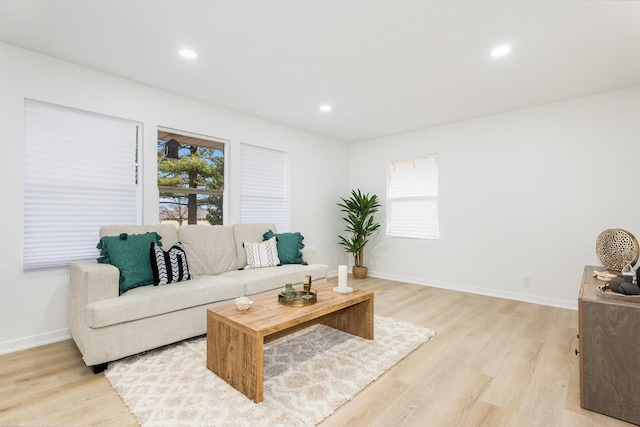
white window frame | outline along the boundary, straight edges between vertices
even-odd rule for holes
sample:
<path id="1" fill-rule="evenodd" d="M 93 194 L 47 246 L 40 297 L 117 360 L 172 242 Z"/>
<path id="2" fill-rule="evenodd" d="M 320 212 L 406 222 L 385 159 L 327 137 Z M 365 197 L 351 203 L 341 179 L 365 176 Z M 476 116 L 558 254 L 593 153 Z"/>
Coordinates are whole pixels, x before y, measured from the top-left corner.
<path id="1" fill-rule="evenodd" d="M 98 257 L 97 246 L 100 226 L 111 224 L 139 224 L 141 220 L 141 187 L 138 183 L 138 146 L 141 139 L 141 123 L 33 100 L 25 99 L 25 129 L 23 181 L 23 271 L 68 266 L 72 261 Z"/>
<path id="2" fill-rule="evenodd" d="M 438 220 L 438 153 L 424 156 L 400 160 L 395 160 L 388 163 L 387 183 L 386 236 L 392 238 L 423 239 L 439 239 Z"/>
<path id="3" fill-rule="evenodd" d="M 288 232 L 290 228 L 289 175 L 289 154 L 285 152 L 243 143 L 240 143 L 240 223 L 273 223 L 278 232 Z"/>

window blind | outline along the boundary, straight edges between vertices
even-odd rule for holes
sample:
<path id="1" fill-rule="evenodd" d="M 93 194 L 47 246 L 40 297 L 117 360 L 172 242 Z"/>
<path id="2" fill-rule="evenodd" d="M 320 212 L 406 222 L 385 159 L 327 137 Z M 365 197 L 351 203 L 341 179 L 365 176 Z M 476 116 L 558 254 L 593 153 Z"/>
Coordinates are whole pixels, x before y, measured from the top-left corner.
<path id="1" fill-rule="evenodd" d="M 136 161 L 138 133 L 138 123 L 29 100 L 25 100 L 24 184 L 23 270 L 67 266 L 72 260 L 95 258 L 98 254 L 97 247 L 99 226 L 110 224 L 136 224 L 138 220 L 138 197 Z"/>
<path id="2" fill-rule="evenodd" d="M 290 228 L 289 219 L 289 168 L 288 153 L 247 144 L 241 144 L 241 154 L 240 203 L 240 222 L 246 223 L 257 222 L 273 223 L 276 227 L 278 232 L 288 232 Z"/>
<path id="3" fill-rule="evenodd" d="M 437 154 L 419 158 L 393 161 L 388 164 L 387 195 L 387 237 L 426 239 L 438 239 L 438 159 Z"/>

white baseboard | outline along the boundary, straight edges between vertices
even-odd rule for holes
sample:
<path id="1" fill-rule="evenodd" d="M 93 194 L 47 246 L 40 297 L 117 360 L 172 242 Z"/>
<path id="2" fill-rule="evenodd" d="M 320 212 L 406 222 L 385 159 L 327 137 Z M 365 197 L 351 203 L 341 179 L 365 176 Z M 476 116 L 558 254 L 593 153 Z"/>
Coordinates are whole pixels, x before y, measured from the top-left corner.
<path id="1" fill-rule="evenodd" d="M 71 336 L 68 328 L 67 328 L 54 331 L 10 341 L 0 342 L 0 354 L 5 354 L 40 346 L 69 339 Z"/>
<path id="2" fill-rule="evenodd" d="M 438 281 L 399 275 L 380 274 L 376 272 L 369 271 L 369 276 L 382 279 L 391 280 L 421 285 L 446 289 L 463 292 L 488 296 L 542 305 L 573 310 L 577 310 L 577 300 L 571 301 L 557 299 L 513 292 L 504 291 L 488 288 Z"/>

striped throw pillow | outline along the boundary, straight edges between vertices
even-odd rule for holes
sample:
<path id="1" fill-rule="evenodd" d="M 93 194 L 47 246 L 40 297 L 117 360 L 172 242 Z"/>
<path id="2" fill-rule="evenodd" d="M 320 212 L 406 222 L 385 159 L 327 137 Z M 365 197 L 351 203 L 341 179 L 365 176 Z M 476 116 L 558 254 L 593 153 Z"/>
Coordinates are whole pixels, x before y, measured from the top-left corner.
<path id="1" fill-rule="evenodd" d="M 151 265 L 154 277 L 154 286 L 169 284 L 191 279 L 189 271 L 186 254 L 181 243 L 177 242 L 166 252 L 159 246 L 151 242 L 150 255 Z"/>

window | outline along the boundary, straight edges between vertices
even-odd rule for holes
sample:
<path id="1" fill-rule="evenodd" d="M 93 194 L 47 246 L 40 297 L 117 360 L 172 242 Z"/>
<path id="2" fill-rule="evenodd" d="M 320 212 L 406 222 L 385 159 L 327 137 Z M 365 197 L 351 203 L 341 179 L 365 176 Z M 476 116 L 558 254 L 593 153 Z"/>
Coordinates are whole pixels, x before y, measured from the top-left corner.
<path id="1" fill-rule="evenodd" d="M 424 239 L 438 239 L 438 158 L 437 154 L 418 158 L 392 161 L 388 167 L 387 192 L 387 237 Z"/>
<path id="2" fill-rule="evenodd" d="M 137 224 L 139 217 L 137 174 L 137 148 L 140 124 L 134 122 L 30 100 L 25 100 L 25 118 L 24 189 L 23 270 L 67 266 L 71 261 L 98 257 L 96 246 L 100 226 L 107 224 Z"/>
<path id="3" fill-rule="evenodd" d="M 245 223 L 256 222 L 262 222 L 273 223 L 276 227 L 278 232 L 286 232 L 290 230 L 289 219 L 289 164 L 288 153 L 241 143 L 240 213 L 240 221 Z"/>
<path id="4" fill-rule="evenodd" d="M 211 139 L 168 130 L 158 131 L 157 147 L 159 203 L 159 219 L 161 223 L 172 223 L 178 226 L 189 224 L 223 225 L 224 159 L 224 141 Z"/>

